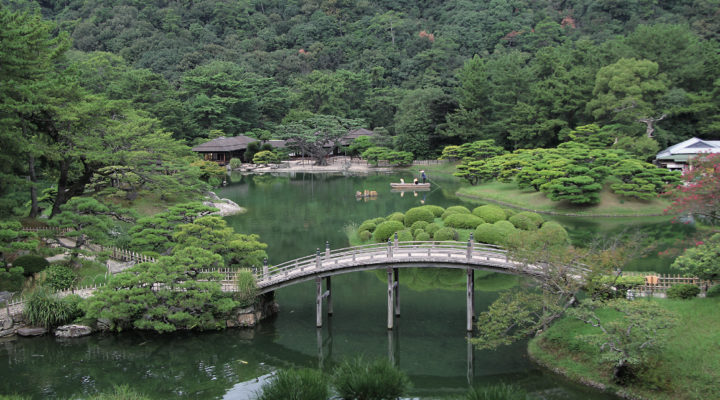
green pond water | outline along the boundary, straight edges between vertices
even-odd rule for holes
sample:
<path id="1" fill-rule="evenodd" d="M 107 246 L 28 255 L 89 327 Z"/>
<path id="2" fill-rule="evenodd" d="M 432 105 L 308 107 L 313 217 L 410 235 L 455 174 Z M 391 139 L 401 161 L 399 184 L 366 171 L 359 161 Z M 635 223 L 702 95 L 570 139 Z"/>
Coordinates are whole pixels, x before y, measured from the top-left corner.
<path id="1" fill-rule="evenodd" d="M 392 332 L 386 329 L 386 284 L 384 272 L 366 271 L 333 277 L 334 316 L 325 318 L 323 329 L 315 329 L 315 284 L 308 282 L 282 289 L 275 293 L 281 312 L 253 329 L 162 335 L 135 332 L 62 340 L 51 337 L 0 339 L 0 394 L 16 393 L 33 398 L 76 398 L 110 389 L 113 385 L 126 384 L 153 398 L 206 398 L 253 399 L 263 380 L 278 368 L 317 367 L 331 373 L 335 364 L 350 356 L 389 357 L 411 377 L 413 387 L 408 398 L 458 398 L 471 385 L 507 383 L 524 387 L 535 399 L 612 399 L 616 398 L 569 382 L 534 365 L 527 357 L 524 342 L 494 351 L 476 351 L 467 345 L 465 329 L 465 276 L 462 270 L 419 268 L 400 271 L 401 316 Z M 233 176 L 230 184 L 218 193 L 249 209 L 247 213 L 226 219 L 239 232 L 258 233 L 267 244 L 271 264 L 314 253 L 328 241 L 333 249 L 348 246 L 344 226 L 423 204 L 476 206 L 454 196 L 459 183 L 436 180 L 432 192 L 390 193 L 389 182 L 413 179 L 409 174 L 357 176 L 298 174 L 275 176 Z M 566 226 L 575 245 L 589 243 L 597 234 L 608 235 L 638 229 L 652 247 L 651 255 L 637 258 L 631 265 L 635 270 L 667 272 L 671 258 L 657 255 L 678 245 L 694 231 L 691 226 L 669 224 L 668 218 L 606 220 L 554 218 Z M 476 276 L 476 312 L 484 311 L 502 290 L 528 282 L 523 278 L 505 274 L 478 272 Z M 355 199 L 356 190 L 377 190 L 378 198 L 370 200 Z"/>

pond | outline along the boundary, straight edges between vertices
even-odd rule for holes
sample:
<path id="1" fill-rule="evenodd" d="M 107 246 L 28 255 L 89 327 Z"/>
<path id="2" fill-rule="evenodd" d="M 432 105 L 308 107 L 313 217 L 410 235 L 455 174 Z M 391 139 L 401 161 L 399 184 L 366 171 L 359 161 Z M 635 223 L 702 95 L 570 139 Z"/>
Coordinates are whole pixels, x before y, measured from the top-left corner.
<path id="1" fill-rule="evenodd" d="M 535 366 L 526 356 L 524 342 L 493 351 L 477 351 L 467 345 L 465 329 L 465 279 L 462 271 L 426 268 L 400 271 L 401 315 L 392 331 L 386 329 L 386 283 L 383 273 L 368 271 L 340 275 L 333 279 L 334 316 L 326 318 L 322 329 L 315 328 L 314 284 L 307 282 L 277 291 L 280 313 L 252 329 L 187 334 L 157 335 L 132 332 L 61 341 L 51 337 L 0 340 L 0 394 L 16 393 L 35 398 L 70 398 L 109 390 L 113 385 L 126 384 L 151 397 L 252 399 L 264 378 L 278 368 L 319 367 L 328 373 L 341 360 L 362 354 L 369 358 L 390 357 L 412 380 L 411 398 L 459 398 L 471 384 L 511 383 L 525 388 L 537 399 L 611 399 L 616 398 L 572 383 Z M 354 176 L 297 173 L 292 175 L 232 176 L 232 183 L 218 193 L 248 208 L 248 213 L 227 218 L 229 224 L 242 233 L 258 233 L 267 244 L 271 264 L 314 253 L 328 241 L 333 249 L 348 246 L 344 226 L 423 204 L 475 206 L 454 196 L 460 183 L 435 180 L 431 192 L 391 193 L 388 182 L 413 179 L 409 174 Z M 644 231 L 650 243 L 659 244 L 652 257 L 636 259 L 637 269 L 667 271 L 670 258 L 656 255 L 693 232 L 690 226 L 671 226 L 667 219 L 583 220 L 558 218 L 568 229 L 576 246 L 588 241 L 598 232 L 617 233 L 629 228 Z M 496 273 L 476 273 L 476 311 L 487 309 L 500 291 L 526 282 L 524 278 Z M 356 199 L 355 191 L 377 190 L 377 199 Z"/>

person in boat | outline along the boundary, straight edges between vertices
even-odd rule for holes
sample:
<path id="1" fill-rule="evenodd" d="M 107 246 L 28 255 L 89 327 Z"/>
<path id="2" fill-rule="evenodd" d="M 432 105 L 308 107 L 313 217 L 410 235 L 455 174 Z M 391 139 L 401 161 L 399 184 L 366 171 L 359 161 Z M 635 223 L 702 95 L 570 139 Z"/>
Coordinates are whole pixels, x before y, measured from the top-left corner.
<path id="1" fill-rule="evenodd" d="M 414 183 L 416 185 L 419 183 L 418 178 L 414 178 L 413 184 Z"/>
<path id="2" fill-rule="evenodd" d="M 426 182 L 427 177 L 424 170 L 420 170 L 421 174 L 422 183 L 425 184 Z"/>

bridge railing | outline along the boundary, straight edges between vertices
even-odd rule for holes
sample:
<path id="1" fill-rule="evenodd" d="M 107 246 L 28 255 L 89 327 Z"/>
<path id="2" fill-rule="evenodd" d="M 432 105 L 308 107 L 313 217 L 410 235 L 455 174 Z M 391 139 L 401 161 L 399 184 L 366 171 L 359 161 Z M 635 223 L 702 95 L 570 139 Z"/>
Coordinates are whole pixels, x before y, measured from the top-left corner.
<path id="1" fill-rule="evenodd" d="M 258 282 L 274 280 L 274 279 L 311 271 L 330 270 L 342 265 L 355 264 L 400 258 L 405 256 L 421 258 L 425 254 L 418 254 L 418 251 L 427 251 L 426 257 L 435 257 L 439 254 L 458 257 L 464 256 L 470 259 L 474 257 L 483 257 L 487 259 L 491 257 L 500 258 L 507 262 L 507 251 L 501 247 L 492 245 L 470 242 L 448 241 L 417 241 L 399 242 L 391 241 L 387 243 L 376 243 L 331 250 L 327 248 L 323 251 L 318 250 L 315 255 L 303 257 L 265 268 L 257 273 L 256 278 Z"/>

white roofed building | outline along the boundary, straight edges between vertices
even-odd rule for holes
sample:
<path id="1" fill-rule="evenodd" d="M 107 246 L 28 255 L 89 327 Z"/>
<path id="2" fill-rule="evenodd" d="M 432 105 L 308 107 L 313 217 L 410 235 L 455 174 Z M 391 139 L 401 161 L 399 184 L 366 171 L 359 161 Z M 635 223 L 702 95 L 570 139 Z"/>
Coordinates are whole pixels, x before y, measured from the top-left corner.
<path id="1" fill-rule="evenodd" d="M 689 164 L 689 160 L 703 154 L 720 153 L 720 141 L 714 140 L 705 140 L 697 138 L 692 138 L 667 148 L 656 155 L 655 160 L 656 165 L 672 170 L 681 170 L 686 168 Z"/>

